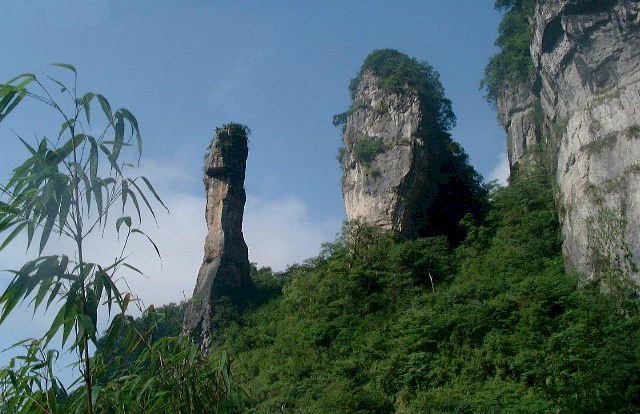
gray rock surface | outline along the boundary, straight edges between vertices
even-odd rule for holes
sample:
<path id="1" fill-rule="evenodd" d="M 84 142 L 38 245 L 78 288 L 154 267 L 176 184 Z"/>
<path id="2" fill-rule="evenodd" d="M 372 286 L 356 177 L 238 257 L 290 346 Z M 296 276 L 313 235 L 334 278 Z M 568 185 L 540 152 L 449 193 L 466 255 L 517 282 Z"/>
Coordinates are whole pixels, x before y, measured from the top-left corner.
<path id="1" fill-rule="evenodd" d="M 526 159 L 523 155 L 527 149 L 539 143 L 553 156 L 558 186 L 558 196 L 567 264 L 591 276 L 597 276 L 601 262 L 601 255 L 640 263 L 640 5 L 637 1 L 579 0 L 543 2 L 535 10 L 535 36 L 530 49 L 536 71 L 529 84 L 508 87 L 498 101 L 498 115 L 507 132 L 509 157 L 512 169 Z M 638 273 L 631 269 L 629 276 L 638 282 Z"/>
<path id="2" fill-rule="evenodd" d="M 242 232 L 243 215 L 246 198 L 244 187 L 245 171 L 248 152 L 246 127 L 236 124 L 228 124 L 217 129 L 215 138 L 205 159 L 205 174 L 203 179 L 207 198 L 205 217 L 208 229 L 204 247 L 204 259 L 198 274 L 197 281 L 193 296 L 186 309 L 182 333 L 201 339 L 204 347 L 208 347 L 212 332 L 212 321 L 215 301 L 222 295 L 230 290 L 245 287 L 251 284 L 248 251 Z"/>
<path id="3" fill-rule="evenodd" d="M 407 86 L 398 92 L 391 92 L 383 87 L 381 80 L 370 71 L 365 71 L 362 75 L 355 94 L 353 106 L 347 118 L 343 134 L 344 147 L 339 156 L 343 170 L 342 189 L 347 219 L 363 221 L 396 232 L 406 238 L 439 234 L 447 234 L 452 242 L 458 242 L 463 235 L 458 225 L 459 220 L 468 212 L 476 216 L 482 192 L 479 188 L 477 172 L 467 164 L 466 155 L 460 146 L 453 142 L 449 134 L 440 128 L 429 126 L 428 121 L 434 118 L 420 94 Z M 368 142 L 369 152 L 363 150 Z M 372 147 L 378 151 L 371 152 Z"/>
<path id="4" fill-rule="evenodd" d="M 421 107 L 417 93 L 398 94 L 383 92 L 379 79 L 367 71 L 362 77 L 354 105 L 354 111 L 349 115 L 343 136 L 344 148 L 341 161 L 344 172 L 342 187 L 345 207 L 348 220 L 361 220 L 387 229 L 410 234 L 415 232 L 410 215 L 410 207 L 411 199 L 418 183 L 414 174 L 416 153 L 422 141 L 417 132 L 422 118 Z M 367 137 L 381 140 L 385 148 L 384 152 L 377 154 L 372 162 L 368 165 L 360 161 L 354 152 L 354 146 L 358 141 Z"/>

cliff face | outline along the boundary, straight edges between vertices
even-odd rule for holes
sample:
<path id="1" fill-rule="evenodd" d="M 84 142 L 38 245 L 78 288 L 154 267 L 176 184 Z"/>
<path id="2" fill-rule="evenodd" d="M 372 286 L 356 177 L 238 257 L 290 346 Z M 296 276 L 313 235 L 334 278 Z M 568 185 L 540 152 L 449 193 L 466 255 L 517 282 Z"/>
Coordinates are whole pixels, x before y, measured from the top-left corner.
<path id="1" fill-rule="evenodd" d="M 208 229 L 204 250 L 204 259 L 198 274 L 197 281 L 193 296 L 186 309 L 182 334 L 195 336 L 203 340 L 203 346 L 207 347 L 210 339 L 214 312 L 214 303 L 222 295 L 232 289 L 242 288 L 251 284 L 248 251 L 242 232 L 243 215 L 246 198 L 244 187 L 245 171 L 248 152 L 246 127 L 236 124 L 228 124 L 216 129 L 216 137 L 205 160 L 205 169 L 204 182 L 207 199 L 205 217 Z"/>
<path id="2" fill-rule="evenodd" d="M 519 164 L 526 164 L 522 155 L 538 142 L 552 157 L 559 190 L 558 197 L 564 237 L 564 249 L 568 265 L 595 277 L 607 262 L 619 262 L 631 278 L 638 280 L 638 275 L 632 262 L 640 262 L 640 3 L 627 1 L 563 0 L 543 3 L 537 6 L 534 18 L 534 37 L 531 49 L 535 72 L 530 84 L 507 87 L 498 100 L 499 118 L 507 130 L 509 158 L 512 168 Z"/>
<path id="3" fill-rule="evenodd" d="M 451 138 L 441 125 L 454 123 L 455 119 L 434 71 L 428 66 L 429 78 L 433 85 L 432 96 L 427 92 L 419 92 L 408 85 L 390 90 L 382 79 L 371 70 L 365 70 L 359 75 L 357 87 L 353 89 L 353 106 L 346 119 L 343 135 L 344 146 L 339 157 L 343 170 L 342 187 L 347 219 L 363 221 L 398 233 L 408 238 L 446 234 L 453 243 L 463 238 L 458 222 L 467 213 L 477 216 L 483 205 L 483 190 L 480 185 L 480 177 L 468 163 L 466 154 Z M 404 60 L 409 58 L 394 51 L 379 51 L 373 53 L 368 60 L 387 54 Z"/>
<path id="4" fill-rule="evenodd" d="M 363 77 L 358 89 L 355 107 L 348 119 L 343 136 L 344 148 L 341 157 L 341 162 L 344 172 L 342 187 L 345 207 L 348 220 L 362 220 L 383 228 L 409 234 L 416 234 L 416 230 L 411 217 L 411 205 L 415 200 L 417 189 L 421 180 L 416 173 L 417 166 L 426 162 L 425 156 L 419 147 L 424 143 L 417 133 L 422 119 L 421 106 L 416 93 L 399 94 L 383 92 L 380 80 L 368 71 Z"/>

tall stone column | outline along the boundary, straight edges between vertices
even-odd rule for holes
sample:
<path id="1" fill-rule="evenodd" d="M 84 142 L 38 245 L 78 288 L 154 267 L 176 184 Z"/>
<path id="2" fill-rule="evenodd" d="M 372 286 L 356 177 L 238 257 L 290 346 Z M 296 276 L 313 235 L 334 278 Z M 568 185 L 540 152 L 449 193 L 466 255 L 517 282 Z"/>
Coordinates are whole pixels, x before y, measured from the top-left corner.
<path id="1" fill-rule="evenodd" d="M 200 341 L 205 349 L 210 345 L 212 330 L 212 323 L 215 310 L 214 304 L 225 292 L 251 285 L 248 251 L 242 232 L 242 224 L 246 196 L 244 185 L 246 162 L 248 154 L 247 138 L 249 131 L 244 125 L 230 123 L 216 129 L 216 134 L 205 160 L 203 179 L 207 198 L 205 217 L 208 229 L 204 247 L 204 259 L 199 271 L 193 296 L 186 309 L 182 334 L 191 336 Z"/>

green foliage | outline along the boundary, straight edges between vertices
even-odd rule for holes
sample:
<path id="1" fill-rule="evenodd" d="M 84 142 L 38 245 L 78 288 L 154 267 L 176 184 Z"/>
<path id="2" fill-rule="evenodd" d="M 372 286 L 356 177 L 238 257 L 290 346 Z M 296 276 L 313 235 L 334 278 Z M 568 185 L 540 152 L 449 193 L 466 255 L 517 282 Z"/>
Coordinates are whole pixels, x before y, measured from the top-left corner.
<path id="1" fill-rule="evenodd" d="M 485 90 L 488 101 L 494 104 L 507 82 L 525 82 L 533 68 L 530 52 L 530 47 L 533 37 L 533 28 L 530 20 L 537 0 L 496 0 L 495 8 L 504 12 L 502 20 L 499 26 L 499 33 L 494 45 L 499 47 L 499 52 L 491 58 L 485 70 L 484 76 L 480 86 Z"/>
<path id="2" fill-rule="evenodd" d="M 481 225 L 465 220 L 468 236 L 463 244 L 454 249 L 444 236 L 402 241 L 377 228 L 351 223 L 335 243 L 325 245 L 319 256 L 289 270 L 281 295 L 246 313 L 224 330 L 221 348 L 230 350 L 237 359 L 236 376 L 245 377 L 250 398 L 239 412 L 258 413 L 577 413 L 636 413 L 640 405 L 637 392 L 640 386 L 640 318 L 637 299 L 621 302 L 614 296 L 603 294 L 596 285 L 580 285 L 577 277 L 564 274 L 559 226 L 549 177 L 535 172 L 516 176 L 510 188 L 495 188 L 490 195 L 491 208 Z"/>
<path id="3" fill-rule="evenodd" d="M 426 153 L 433 154 L 428 167 L 428 178 L 417 202 L 417 206 L 413 219 L 420 236 L 425 237 L 445 235 L 453 245 L 457 245 L 465 238 L 466 230 L 460 223 L 463 218 L 473 221 L 481 220 L 486 213 L 487 205 L 488 188 L 482 182 L 482 176 L 469 164 L 468 156 L 462 147 L 457 143 L 446 133 L 428 135 L 425 141 Z"/>
<path id="4" fill-rule="evenodd" d="M 626 240 L 628 228 L 624 210 L 616 210 L 600 205 L 597 216 L 589 218 L 588 225 L 590 237 L 589 244 L 591 251 L 591 257 L 595 278 L 603 283 L 604 287 L 622 299 L 638 297 L 638 288 L 634 278 L 640 270 L 635 262 L 629 245 Z"/>
<path id="5" fill-rule="evenodd" d="M 104 413 L 123 414 L 136 413 L 147 414 L 211 414 L 225 412 L 236 405 L 243 394 L 234 381 L 231 370 L 232 361 L 226 352 L 207 354 L 200 352 L 198 344 L 194 344 L 186 337 L 166 337 L 144 344 L 143 350 L 136 359 L 120 366 L 112 379 L 100 387 L 95 397 L 96 412 Z M 82 398 L 78 396 L 69 403 L 69 409 L 74 410 Z M 100 361 L 101 354 L 95 358 Z"/>
<path id="6" fill-rule="evenodd" d="M 370 72 L 382 80 L 382 88 L 390 93 L 404 93 L 411 91 L 418 93 L 423 107 L 423 127 L 427 130 L 447 131 L 455 126 L 456 118 L 453 112 L 451 101 L 446 98 L 439 74 L 426 62 L 421 62 L 393 49 L 380 49 L 373 52 L 368 56 L 356 77 L 352 80 L 349 87 L 353 104 L 355 104 L 357 91 L 364 74 Z M 347 116 L 353 109 L 345 113 L 334 116 L 334 125 L 341 125 L 346 123 Z"/>
<path id="7" fill-rule="evenodd" d="M 66 389 L 54 374 L 54 365 L 59 356 L 59 352 L 54 350 L 46 350 L 40 340 L 24 340 L 14 346 L 24 349 L 24 354 L 19 357 L 12 358 L 7 366 L 0 369 L 0 412 L 7 414 L 55 413 L 60 412 L 57 402 L 67 397 Z"/>
<path id="8" fill-rule="evenodd" d="M 157 308 L 152 306 L 144 311 L 138 319 L 128 315 L 117 315 L 111 328 L 102 336 L 98 340 L 96 346 L 96 354 L 100 356 L 100 360 L 104 362 L 103 371 L 97 379 L 100 385 L 116 379 L 118 375 L 125 371 L 140 358 L 141 354 L 146 350 L 139 338 L 144 337 L 144 344 L 151 344 L 163 338 L 174 338 L 180 335 L 186 303 L 170 304 Z"/>
<path id="9" fill-rule="evenodd" d="M 251 132 L 249 128 L 245 125 L 234 123 L 230 123 L 216 128 L 214 140 L 210 143 L 224 150 L 230 150 L 235 146 L 246 147 L 247 139 L 248 136 Z"/>
<path id="10" fill-rule="evenodd" d="M 365 166 L 369 166 L 373 162 L 377 155 L 386 151 L 387 147 L 380 137 L 373 137 L 363 134 L 361 134 L 353 146 L 353 154 L 356 160 Z"/>
<path id="11" fill-rule="evenodd" d="M 35 403 L 41 412 L 56 414 L 61 412 L 56 400 L 59 389 L 51 366 L 57 351 L 45 351 L 55 336 L 61 336 L 63 348 L 68 342 L 68 350 L 78 354 L 77 365 L 82 377 L 77 380 L 84 385 L 86 409 L 89 414 L 93 414 L 94 372 L 95 366 L 89 355 L 89 344 L 97 344 L 98 308 L 105 303 L 110 311 L 115 305 L 123 315 L 132 299 L 131 293 L 121 293 L 115 282 L 118 271 L 124 267 L 140 272 L 126 261 L 126 246 L 131 237 L 141 236 L 153 243 L 138 226 L 141 221 L 140 201 L 155 215 L 149 199 L 163 203 L 147 178 L 135 174 L 135 167 L 125 157 L 126 149 L 135 147 L 138 160 L 143 149 L 137 119 L 124 107 L 113 112 L 107 98 L 95 93 L 79 94 L 77 88 L 77 70 L 71 64 L 53 64 L 73 73 L 72 87 L 67 87 L 63 82 L 47 76 L 53 87 L 60 88 L 60 94 L 71 102 L 73 110 L 63 111 L 64 105 L 54 98 L 48 87 L 33 74 L 22 75 L 0 86 L 0 113 L 3 119 L 26 96 L 49 106 L 63 121 L 56 141 L 45 138 L 37 139 L 33 146 L 20 138 L 30 156 L 14 170 L 7 183 L 0 186 L 3 197 L 0 201 L 0 231 L 6 235 L 0 249 L 5 249 L 19 234 L 26 234 L 28 247 L 38 238 L 38 257 L 26 263 L 17 271 L 9 271 L 14 276 L 0 297 L 0 324 L 4 321 L 19 303 L 29 299 L 34 312 L 41 307 L 56 309 L 54 321 L 41 339 L 30 341 L 25 358 L 14 359 L 0 374 L 0 387 L 5 388 L 0 401 L 16 413 L 33 412 Z M 108 225 L 124 233 L 122 252 L 113 262 L 100 264 L 84 261 L 86 240 L 96 233 L 104 232 Z M 72 241 L 75 255 L 42 255 L 53 234 Z M 88 133 L 92 126 L 91 105 L 94 99 L 100 104 L 106 125 L 97 137 Z M 23 347 L 23 341 L 15 346 Z"/>
<path id="12" fill-rule="evenodd" d="M 626 134 L 628 140 L 636 139 L 640 138 L 640 125 L 636 124 L 631 126 L 627 129 Z"/>

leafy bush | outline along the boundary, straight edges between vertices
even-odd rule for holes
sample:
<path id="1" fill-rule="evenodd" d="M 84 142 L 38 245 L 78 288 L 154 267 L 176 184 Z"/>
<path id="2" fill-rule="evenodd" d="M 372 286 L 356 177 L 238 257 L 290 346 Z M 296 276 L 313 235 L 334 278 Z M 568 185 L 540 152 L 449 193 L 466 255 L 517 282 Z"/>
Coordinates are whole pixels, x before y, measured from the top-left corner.
<path id="1" fill-rule="evenodd" d="M 386 151 L 387 147 L 380 137 L 373 137 L 363 134 L 361 134 L 353 146 L 353 154 L 357 161 L 365 166 L 369 166 L 374 160 L 376 156 Z"/>
<path id="2" fill-rule="evenodd" d="M 446 131 L 455 126 L 456 119 L 452 109 L 451 101 L 445 97 L 444 89 L 440 81 L 440 76 L 429 63 L 419 61 L 393 49 L 381 49 L 373 52 L 367 57 L 357 76 L 351 82 L 349 88 L 353 100 L 356 96 L 357 90 L 364 74 L 370 71 L 382 80 L 382 85 L 385 90 L 396 93 L 403 92 L 408 88 L 418 93 L 424 108 L 425 119 L 423 121 L 428 128 Z"/>
<path id="3" fill-rule="evenodd" d="M 428 130 L 448 131 L 455 126 L 456 118 L 453 112 L 451 101 L 445 97 L 444 90 L 438 72 L 426 62 L 421 62 L 393 49 L 380 49 L 373 52 L 368 56 L 357 75 L 350 83 L 349 87 L 353 104 L 355 104 L 356 95 L 364 74 L 370 72 L 381 79 L 383 88 L 390 93 L 403 93 L 409 90 L 417 92 L 424 109 L 423 127 Z M 342 114 L 334 116 L 334 126 L 346 124 L 347 116 L 354 109 L 352 104 L 352 109 Z"/>
<path id="4" fill-rule="evenodd" d="M 119 414 L 139 413 L 144 414 L 213 414 L 227 412 L 237 405 L 243 395 L 233 380 L 231 365 L 232 361 L 226 352 L 206 354 L 199 351 L 199 344 L 194 344 L 186 337 L 165 337 L 145 345 L 142 353 L 134 360 L 121 366 L 113 378 L 102 386 L 96 396 L 95 402 L 97 412 Z M 69 405 L 69 409 L 75 409 L 73 400 Z"/>
<path id="5" fill-rule="evenodd" d="M 489 102 L 495 103 L 506 83 L 510 81 L 521 82 L 526 81 L 533 67 L 530 51 L 530 47 L 533 37 L 533 28 L 530 20 L 537 0 L 496 0 L 495 8 L 504 12 L 502 21 L 499 26 L 499 34 L 494 44 L 501 50 L 491 58 L 485 70 L 484 77 L 480 85 L 486 92 L 486 96 Z"/>

